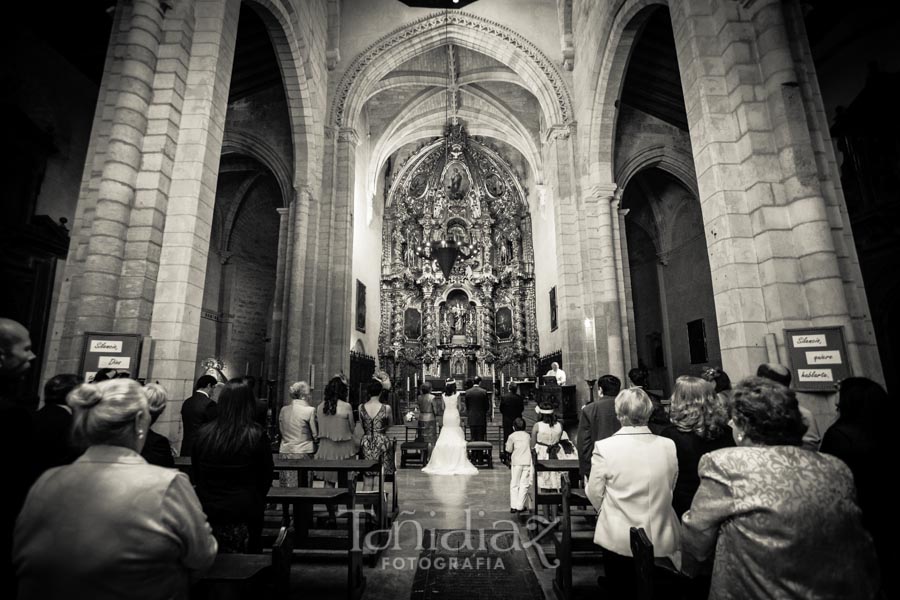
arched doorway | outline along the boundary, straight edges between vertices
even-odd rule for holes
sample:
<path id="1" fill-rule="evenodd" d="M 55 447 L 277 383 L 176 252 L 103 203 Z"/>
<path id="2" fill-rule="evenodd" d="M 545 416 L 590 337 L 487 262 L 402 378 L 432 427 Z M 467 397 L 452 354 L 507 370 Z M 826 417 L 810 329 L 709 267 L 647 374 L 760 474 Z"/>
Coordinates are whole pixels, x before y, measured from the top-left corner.
<path id="1" fill-rule="evenodd" d="M 722 364 L 708 251 L 691 150 L 691 143 L 671 20 L 666 6 L 647 7 L 638 17 L 642 23 L 634 43 L 624 77 L 616 119 L 614 160 L 616 180 L 623 189 L 621 205 L 627 250 L 626 292 L 631 294 L 631 312 L 628 316 L 631 339 L 631 366 L 647 368 L 652 389 L 669 394 L 676 377 L 687 374 L 697 375 L 705 366 Z"/>
<path id="2" fill-rule="evenodd" d="M 707 249 L 699 203 L 693 193 L 672 176 L 658 168 L 650 168 L 637 173 L 624 190 L 623 206 L 627 211 L 625 226 L 634 313 L 634 343 L 637 353 L 637 366 L 644 366 L 649 372 L 651 387 L 669 394 L 674 378 L 684 374 L 696 374 L 707 365 L 721 365 L 718 330 Z"/>
<path id="3" fill-rule="evenodd" d="M 206 363 L 217 362 L 226 377 L 251 376 L 256 380 L 256 394 L 266 395 L 265 381 L 272 372 L 271 365 L 278 355 L 278 323 L 273 323 L 281 298 L 276 298 L 281 217 L 278 212 L 288 205 L 286 196 L 291 188 L 289 165 L 294 164 L 289 111 L 277 58 L 265 23 L 253 5 L 245 3 L 241 6 L 224 134 L 206 268 L 201 320 L 198 335 L 198 371 L 202 372 Z"/>

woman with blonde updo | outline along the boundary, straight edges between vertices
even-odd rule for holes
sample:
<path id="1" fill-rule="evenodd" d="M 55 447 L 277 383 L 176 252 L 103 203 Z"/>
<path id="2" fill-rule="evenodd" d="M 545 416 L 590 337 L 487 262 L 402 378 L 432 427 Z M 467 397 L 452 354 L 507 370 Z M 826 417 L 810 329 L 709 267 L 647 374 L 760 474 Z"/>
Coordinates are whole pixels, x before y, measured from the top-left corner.
<path id="1" fill-rule="evenodd" d="M 188 477 L 175 470 L 149 465 L 140 455 L 151 419 L 146 398 L 138 383 L 129 379 L 114 379 L 95 384 L 83 384 L 71 392 L 66 400 L 73 411 L 72 435 L 88 450 L 73 464 L 47 470 L 31 488 L 16 526 L 13 556 L 19 582 L 19 599 L 89 598 L 96 599 L 146 599 L 187 598 L 190 573 L 207 569 L 216 557 L 217 545 Z"/>
<path id="2" fill-rule="evenodd" d="M 148 427 L 146 440 L 141 454 L 148 463 L 163 467 L 175 468 L 174 457 L 169 440 L 164 436 L 157 433 Z M 151 426 L 156 422 L 166 407 L 168 394 L 164 387 L 157 383 L 151 383 L 144 386 L 143 391 L 147 399 Z"/>
<path id="3" fill-rule="evenodd" d="M 698 468 L 701 456 L 709 452 L 734 445 L 731 429 L 728 425 L 729 411 L 722 395 L 717 394 L 714 383 L 693 376 L 682 376 L 677 378 L 671 401 L 669 418 L 672 424 L 661 431 L 659 435 L 669 438 L 675 443 L 678 462 L 678 476 L 672 498 L 673 507 L 679 518 L 689 509 L 700 482 Z"/>

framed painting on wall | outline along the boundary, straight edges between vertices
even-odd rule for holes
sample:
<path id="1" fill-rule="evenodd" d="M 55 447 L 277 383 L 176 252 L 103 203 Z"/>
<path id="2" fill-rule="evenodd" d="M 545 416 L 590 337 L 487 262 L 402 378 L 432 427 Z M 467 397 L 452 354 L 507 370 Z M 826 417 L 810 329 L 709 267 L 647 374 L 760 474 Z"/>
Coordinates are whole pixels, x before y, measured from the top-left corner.
<path id="1" fill-rule="evenodd" d="M 556 287 L 555 286 L 550 289 L 549 295 L 550 301 L 550 319 L 551 331 L 554 331 L 558 328 L 557 311 Z"/>
<path id="2" fill-rule="evenodd" d="M 364 333 L 366 329 L 366 286 L 357 279 L 356 286 L 356 329 L 359 331 Z"/>

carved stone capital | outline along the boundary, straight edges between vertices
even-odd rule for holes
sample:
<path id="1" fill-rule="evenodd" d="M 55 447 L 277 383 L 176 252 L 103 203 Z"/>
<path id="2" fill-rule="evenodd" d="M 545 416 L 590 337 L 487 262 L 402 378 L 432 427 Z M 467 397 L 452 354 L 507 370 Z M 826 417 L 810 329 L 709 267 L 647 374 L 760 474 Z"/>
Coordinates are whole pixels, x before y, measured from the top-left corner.
<path id="1" fill-rule="evenodd" d="M 360 140 L 359 136 L 355 129 L 346 127 L 342 127 L 338 131 L 337 139 L 340 144 L 340 142 L 349 143 L 353 146 L 357 146 Z"/>

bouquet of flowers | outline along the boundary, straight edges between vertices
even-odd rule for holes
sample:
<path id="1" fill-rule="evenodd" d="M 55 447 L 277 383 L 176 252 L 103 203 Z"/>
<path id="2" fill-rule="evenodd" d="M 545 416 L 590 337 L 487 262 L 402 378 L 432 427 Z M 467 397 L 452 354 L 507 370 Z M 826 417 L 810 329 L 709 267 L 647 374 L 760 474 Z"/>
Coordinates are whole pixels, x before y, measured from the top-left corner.
<path id="1" fill-rule="evenodd" d="M 417 420 L 417 411 L 413 409 L 410 409 L 405 415 L 405 421 L 408 422 L 412 422 L 413 420 Z"/>

